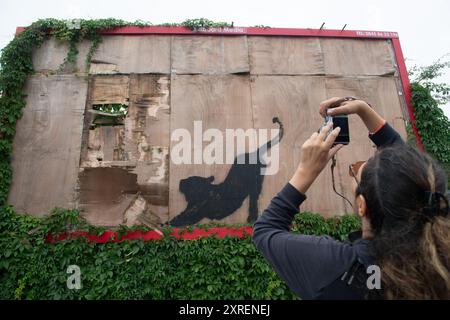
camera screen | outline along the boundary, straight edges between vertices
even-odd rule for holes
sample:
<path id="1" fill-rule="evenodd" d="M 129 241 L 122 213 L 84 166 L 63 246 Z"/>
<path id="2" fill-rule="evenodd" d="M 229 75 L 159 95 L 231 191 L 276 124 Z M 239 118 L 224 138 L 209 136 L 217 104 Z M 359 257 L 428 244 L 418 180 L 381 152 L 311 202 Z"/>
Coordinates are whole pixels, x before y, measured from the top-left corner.
<path id="1" fill-rule="evenodd" d="M 340 133 L 339 134 L 334 143 L 335 144 L 349 144 L 350 140 L 349 133 L 348 116 L 346 115 L 344 116 L 339 116 L 333 117 L 333 128 L 340 127 L 341 129 Z"/>

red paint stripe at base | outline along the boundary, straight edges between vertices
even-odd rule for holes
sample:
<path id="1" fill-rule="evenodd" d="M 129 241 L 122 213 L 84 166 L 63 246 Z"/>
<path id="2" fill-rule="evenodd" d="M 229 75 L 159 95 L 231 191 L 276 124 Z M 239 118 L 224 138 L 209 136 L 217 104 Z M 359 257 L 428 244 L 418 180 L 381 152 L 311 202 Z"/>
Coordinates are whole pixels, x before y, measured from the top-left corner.
<path id="1" fill-rule="evenodd" d="M 68 238 L 86 238 L 89 242 L 102 243 L 113 242 L 115 243 L 127 240 L 142 240 L 146 241 L 155 240 L 162 240 L 163 236 L 160 232 L 153 230 L 148 231 L 144 233 L 140 230 L 128 232 L 119 239 L 118 233 L 113 231 L 108 230 L 99 235 L 95 235 L 82 231 L 76 231 L 63 233 L 56 235 L 49 234 L 47 237 L 47 242 L 52 243 L 62 241 Z M 224 238 L 227 236 L 240 238 L 244 238 L 248 235 L 252 236 L 252 227 L 227 228 L 221 227 L 223 228 L 209 228 L 208 230 L 197 228 L 190 232 L 186 229 L 174 228 L 171 235 L 172 236 L 178 239 L 185 240 L 197 240 L 197 239 L 213 235 L 218 238 Z"/>

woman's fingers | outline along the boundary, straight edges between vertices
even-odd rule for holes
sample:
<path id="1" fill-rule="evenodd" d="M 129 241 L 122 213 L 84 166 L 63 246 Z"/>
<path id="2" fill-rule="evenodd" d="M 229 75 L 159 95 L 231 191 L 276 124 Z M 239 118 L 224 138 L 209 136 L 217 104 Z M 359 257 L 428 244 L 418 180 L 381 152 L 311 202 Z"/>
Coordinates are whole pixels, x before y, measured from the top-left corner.
<path id="1" fill-rule="evenodd" d="M 326 137 L 325 142 L 326 146 L 330 149 L 336 139 L 341 129 L 339 128 L 341 127 L 337 127 Z"/>
<path id="2" fill-rule="evenodd" d="M 319 109 L 319 113 L 324 117 L 327 115 L 331 116 L 335 116 L 345 114 L 349 115 L 352 114 L 357 114 L 359 111 L 366 103 L 361 100 L 350 100 L 350 98 L 338 98 L 334 97 L 321 103 Z"/>
<path id="3" fill-rule="evenodd" d="M 338 97 L 334 97 L 320 103 L 319 112 L 324 118 L 326 115 L 326 111 L 330 106 L 338 101 L 343 98 Z"/>
<path id="4" fill-rule="evenodd" d="M 326 110 L 328 111 L 328 115 L 333 116 L 344 114 L 348 114 L 350 113 L 349 110 L 348 105 L 344 104 L 342 106 Z"/>
<path id="5" fill-rule="evenodd" d="M 357 114 L 361 108 L 362 104 L 365 103 L 358 100 L 352 100 L 344 102 L 342 104 L 337 107 L 328 109 L 328 115 L 333 116 L 335 116 L 345 114 L 349 115 L 352 114 Z"/>
<path id="6" fill-rule="evenodd" d="M 328 132 L 332 129 L 333 123 L 334 122 L 330 121 L 320 130 L 320 132 L 317 137 L 320 141 L 324 141 L 326 136 L 327 136 Z"/>
<path id="7" fill-rule="evenodd" d="M 339 144 L 334 146 L 330 149 L 329 154 L 329 159 L 330 159 L 343 147 L 345 146 L 343 144 Z"/>

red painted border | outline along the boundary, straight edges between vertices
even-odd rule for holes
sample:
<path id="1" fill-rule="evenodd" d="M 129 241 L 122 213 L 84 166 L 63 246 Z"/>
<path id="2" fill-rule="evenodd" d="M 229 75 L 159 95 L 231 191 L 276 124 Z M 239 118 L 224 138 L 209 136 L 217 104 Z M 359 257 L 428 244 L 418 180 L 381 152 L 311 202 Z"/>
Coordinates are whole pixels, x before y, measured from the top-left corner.
<path id="1" fill-rule="evenodd" d="M 365 38 L 376 38 L 387 39 L 398 38 L 398 34 L 395 32 L 373 31 L 343 30 L 336 30 L 285 28 L 270 28 L 248 27 L 236 27 L 204 28 L 194 31 L 184 27 L 175 27 L 153 26 L 145 27 L 129 26 L 101 31 L 101 34 L 110 35 L 132 35 L 155 34 L 172 34 L 191 35 L 195 34 L 200 35 L 209 35 L 213 34 L 218 35 L 252 35 L 275 36 L 331 37 Z"/>
<path id="2" fill-rule="evenodd" d="M 401 82 L 402 82 L 403 92 L 409 112 L 411 123 L 412 128 L 416 138 L 417 146 L 423 151 L 425 150 L 420 136 L 417 128 L 415 125 L 414 107 L 412 106 L 411 99 L 411 89 L 404 57 L 402 51 L 399 39 L 397 38 L 393 38 L 392 43 L 396 60 L 397 65 L 399 70 Z"/>
<path id="3" fill-rule="evenodd" d="M 102 243 L 113 242 L 120 242 L 128 240 L 143 240 L 147 241 L 152 240 L 162 240 L 163 236 L 160 231 L 151 230 L 144 233 L 141 231 L 132 231 L 125 234 L 119 239 L 118 233 L 113 231 L 108 230 L 97 236 L 83 231 L 78 231 L 63 233 L 56 235 L 49 234 L 46 239 L 48 243 L 53 243 L 64 240 L 68 238 L 85 238 L 90 242 Z M 252 227 L 240 227 L 236 228 L 228 227 L 221 227 L 219 228 L 210 228 L 207 230 L 200 228 L 193 229 L 191 233 L 187 229 L 173 228 L 171 236 L 183 240 L 194 240 L 213 235 L 218 238 L 225 238 L 226 236 L 233 237 L 242 238 L 248 235 L 252 236 Z"/>
<path id="4" fill-rule="evenodd" d="M 250 35 L 273 36 L 291 36 L 314 37 L 334 37 L 357 38 L 365 38 L 388 39 L 398 38 L 398 32 L 382 31 L 345 30 L 319 29 L 285 28 L 271 28 L 249 27 L 221 27 L 217 28 L 213 27 L 208 29 L 202 28 L 197 31 L 194 31 L 182 26 L 173 27 L 163 26 L 147 26 L 143 27 L 135 26 L 127 26 L 110 29 L 100 31 L 100 34 L 109 35 L 140 35 L 161 34 L 198 35 Z M 20 34 L 26 27 L 16 27 L 16 35 Z"/>
<path id="5" fill-rule="evenodd" d="M 185 27 L 174 27 L 152 26 L 146 27 L 128 26 L 100 31 L 100 34 L 109 35 L 134 35 L 157 34 L 201 35 L 237 35 L 260 36 L 284 36 L 307 37 L 326 37 L 349 38 L 354 38 L 391 39 L 398 38 L 398 33 L 389 31 L 373 31 L 353 30 L 309 29 L 279 28 L 234 27 L 212 28 L 202 28 L 196 31 L 191 30 Z M 16 27 L 16 35 L 20 34 L 26 27 Z"/>

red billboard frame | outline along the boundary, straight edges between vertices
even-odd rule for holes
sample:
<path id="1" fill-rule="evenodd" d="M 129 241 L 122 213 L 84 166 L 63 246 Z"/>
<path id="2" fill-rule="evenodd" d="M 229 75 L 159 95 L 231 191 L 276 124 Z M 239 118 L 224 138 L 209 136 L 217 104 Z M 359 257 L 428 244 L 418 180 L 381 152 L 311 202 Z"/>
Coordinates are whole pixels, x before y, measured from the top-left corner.
<path id="1" fill-rule="evenodd" d="M 421 150 L 425 150 L 415 123 L 414 109 L 411 102 L 411 93 L 410 84 L 398 33 L 397 32 L 379 31 L 343 30 L 319 29 L 279 28 L 243 27 L 223 27 L 201 28 L 197 30 L 191 30 L 185 27 L 153 26 L 147 26 L 143 27 L 135 26 L 126 26 L 105 30 L 98 31 L 103 35 L 125 35 L 129 36 L 146 35 L 225 35 L 235 36 L 237 35 L 258 36 L 280 36 L 303 37 L 345 38 L 360 39 L 381 39 L 390 40 L 394 54 L 402 87 L 402 91 L 407 105 L 412 128 L 416 138 L 417 145 Z M 119 241 L 116 231 L 107 231 L 99 237 L 83 233 L 71 235 L 78 237 L 84 237 L 91 241 L 99 243 L 103 243 L 111 241 L 118 242 L 124 240 L 140 239 L 145 240 L 158 240 L 162 237 L 159 232 L 149 231 L 144 234 L 139 231 L 131 232 L 127 234 Z M 236 230 L 228 228 L 215 228 L 208 232 L 198 231 L 202 229 L 196 228 L 193 233 L 182 236 L 177 234 L 183 229 L 174 229 L 173 236 L 187 240 L 191 240 L 211 235 L 215 235 L 219 237 L 232 236 L 241 238 L 252 233 L 252 227 L 241 227 Z M 61 241 L 71 234 L 66 234 L 55 238 L 50 235 L 46 240 L 50 242 Z M 17 27 L 16 31 L 16 35 L 20 34 L 26 27 Z"/>

